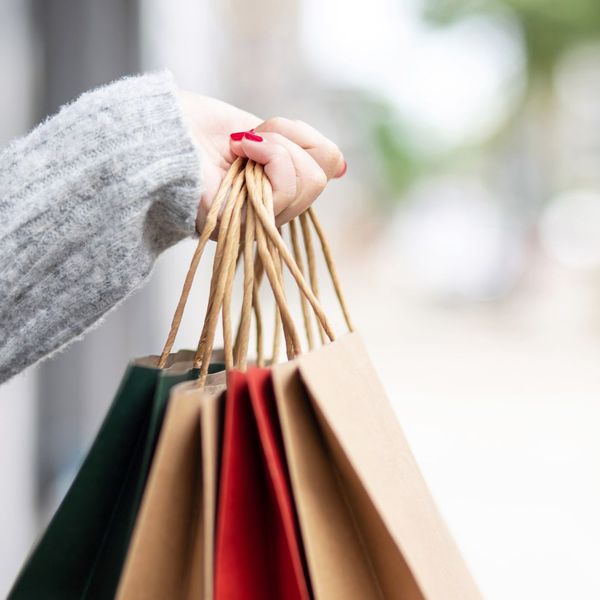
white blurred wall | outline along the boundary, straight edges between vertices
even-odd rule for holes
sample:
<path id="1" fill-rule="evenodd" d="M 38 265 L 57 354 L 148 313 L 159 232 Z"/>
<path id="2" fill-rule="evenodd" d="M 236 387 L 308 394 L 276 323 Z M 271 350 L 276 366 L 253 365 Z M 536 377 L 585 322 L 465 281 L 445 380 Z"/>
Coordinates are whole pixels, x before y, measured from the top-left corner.
<path id="1" fill-rule="evenodd" d="M 36 372 L 29 372 L 0 387 L 0 597 L 4 597 L 36 533 L 35 490 L 35 400 Z M 0 147 L 16 136 L 23 134 L 30 126 L 34 108 L 36 49 L 32 39 L 27 3 L 16 0 L 1 0 L 0 5 L 0 71 L 3 81 L 3 91 L 0 98 Z"/>

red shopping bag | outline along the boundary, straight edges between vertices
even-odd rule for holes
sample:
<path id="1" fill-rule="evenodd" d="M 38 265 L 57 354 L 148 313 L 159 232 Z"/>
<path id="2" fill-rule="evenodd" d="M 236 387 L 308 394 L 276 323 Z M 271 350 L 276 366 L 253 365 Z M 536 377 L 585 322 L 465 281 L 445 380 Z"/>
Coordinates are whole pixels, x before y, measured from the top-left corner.
<path id="1" fill-rule="evenodd" d="M 215 578 L 215 600 L 267 600 L 271 599 L 308 600 L 309 596 L 295 514 L 279 426 L 275 410 L 275 403 L 269 369 L 250 369 L 247 374 L 232 370 L 228 375 L 228 382 L 217 528 Z"/>
<path id="2" fill-rule="evenodd" d="M 251 400 L 269 476 L 270 485 L 279 515 L 279 520 L 276 541 L 277 556 L 281 557 L 279 562 L 284 584 L 277 598 L 291 598 L 308 599 L 309 593 L 298 524 L 285 457 L 285 452 L 282 435 L 276 409 L 276 404 L 270 369 L 253 368 L 248 371 L 247 378 Z"/>

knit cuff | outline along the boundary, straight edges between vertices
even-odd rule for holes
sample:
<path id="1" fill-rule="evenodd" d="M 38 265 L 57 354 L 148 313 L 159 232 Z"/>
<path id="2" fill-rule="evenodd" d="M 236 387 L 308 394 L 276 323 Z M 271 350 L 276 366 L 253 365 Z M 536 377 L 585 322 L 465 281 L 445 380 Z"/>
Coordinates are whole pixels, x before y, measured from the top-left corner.
<path id="1" fill-rule="evenodd" d="M 148 205 L 144 228 L 144 239 L 150 250 L 157 254 L 184 238 L 194 234 L 198 207 L 202 191 L 200 150 L 195 143 L 182 111 L 177 94 L 177 88 L 171 74 L 165 71 L 121 80 L 93 95 L 94 103 L 106 100 L 107 116 L 112 122 L 107 124 L 107 130 L 123 132 L 117 144 L 118 152 L 113 159 L 112 172 L 119 171 L 122 165 L 135 165 L 135 169 L 128 169 L 124 179 L 131 188 L 141 194 L 147 194 L 150 201 Z M 128 211 L 120 211 L 121 218 L 128 219 Z"/>

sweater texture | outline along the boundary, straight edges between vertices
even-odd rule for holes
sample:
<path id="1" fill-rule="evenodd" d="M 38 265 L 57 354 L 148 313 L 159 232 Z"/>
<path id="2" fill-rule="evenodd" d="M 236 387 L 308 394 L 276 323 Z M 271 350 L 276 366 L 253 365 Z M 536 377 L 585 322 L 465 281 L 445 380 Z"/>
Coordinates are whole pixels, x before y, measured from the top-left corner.
<path id="1" fill-rule="evenodd" d="M 0 155 L 0 383 L 70 342 L 84 332 L 148 278 L 156 257 L 166 248 L 195 233 L 195 219 L 202 189 L 199 152 L 184 121 L 172 77 L 168 72 L 127 78 L 87 93 L 65 107 L 26 136 L 11 143 Z"/>

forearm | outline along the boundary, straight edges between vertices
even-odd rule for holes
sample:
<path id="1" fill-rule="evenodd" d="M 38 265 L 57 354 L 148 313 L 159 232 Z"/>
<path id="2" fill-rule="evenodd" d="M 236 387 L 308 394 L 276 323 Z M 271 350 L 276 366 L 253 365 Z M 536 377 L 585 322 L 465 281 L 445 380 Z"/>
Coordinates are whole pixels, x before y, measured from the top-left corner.
<path id="1" fill-rule="evenodd" d="M 194 233 L 196 212 L 201 190 L 199 155 L 184 125 L 170 77 L 162 74 L 127 79 L 84 95 L 22 139 L 14 141 L 0 156 L 0 382 L 80 335 L 148 277 L 156 256 L 169 246 Z"/>

